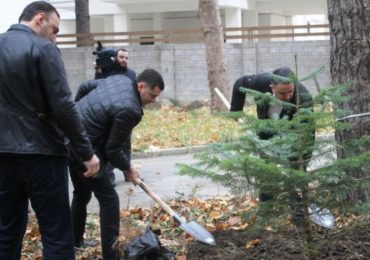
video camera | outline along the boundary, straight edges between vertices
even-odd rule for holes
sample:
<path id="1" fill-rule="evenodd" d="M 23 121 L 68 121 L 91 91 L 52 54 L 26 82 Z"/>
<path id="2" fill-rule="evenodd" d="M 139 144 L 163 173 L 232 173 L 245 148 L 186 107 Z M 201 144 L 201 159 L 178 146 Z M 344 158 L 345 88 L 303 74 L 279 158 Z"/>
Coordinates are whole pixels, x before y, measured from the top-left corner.
<path id="1" fill-rule="evenodd" d="M 100 69 L 101 69 L 102 72 L 106 72 L 109 71 L 113 64 L 114 63 L 115 51 L 111 49 L 107 49 L 103 47 L 102 43 L 99 41 L 97 41 L 97 45 L 96 51 L 93 51 L 92 54 L 97 56 L 96 61 L 96 67 Z"/>

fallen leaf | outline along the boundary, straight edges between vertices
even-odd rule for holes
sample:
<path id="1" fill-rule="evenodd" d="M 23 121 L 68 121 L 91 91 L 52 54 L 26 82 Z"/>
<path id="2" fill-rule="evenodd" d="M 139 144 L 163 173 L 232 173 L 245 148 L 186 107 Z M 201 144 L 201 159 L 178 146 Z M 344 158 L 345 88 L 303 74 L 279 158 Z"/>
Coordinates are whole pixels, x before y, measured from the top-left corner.
<path id="1" fill-rule="evenodd" d="M 241 224 L 237 226 L 231 226 L 230 229 L 235 230 L 242 230 L 246 229 L 249 225 L 248 223 L 243 223 L 245 224 Z"/>
<path id="2" fill-rule="evenodd" d="M 208 215 L 210 219 L 216 219 L 221 217 L 222 213 L 218 211 L 210 211 Z"/>
<path id="3" fill-rule="evenodd" d="M 245 246 L 246 249 L 249 249 L 255 247 L 259 245 L 261 241 L 260 239 L 256 239 L 248 242 L 247 243 Z"/>
<path id="4" fill-rule="evenodd" d="M 120 216 L 121 218 L 125 218 L 131 216 L 131 212 L 127 210 L 120 210 Z"/>
<path id="5" fill-rule="evenodd" d="M 217 231 L 221 231 L 226 230 L 229 226 L 228 224 L 224 223 L 219 223 L 215 224 L 215 226 Z"/>
<path id="6" fill-rule="evenodd" d="M 169 215 L 161 215 L 159 219 L 161 222 L 168 222 L 170 219 Z"/>
<path id="7" fill-rule="evenodd" d="M 228 223 L 232 226 L 239 225 L 241 222 L 241 220 L 239 216 L 231 216 L 230 218 L 229 216 Z"/>
<path id="8" fill-rule="evenodd" d="M 274 231 L 274 230 L 271 226 L 267 226 L 266 225 L 265 230 L 270 231 Z"/>
<path id="9" fill-rule="evenodd" d="M 33 241 L 38 239 L 41 236 L 40 233 L 38 226 L 34 226 L 34 227 L 31 228 L 33 229 L 27 229 L 25 233 L 25 239 L 33 240 Z"/>

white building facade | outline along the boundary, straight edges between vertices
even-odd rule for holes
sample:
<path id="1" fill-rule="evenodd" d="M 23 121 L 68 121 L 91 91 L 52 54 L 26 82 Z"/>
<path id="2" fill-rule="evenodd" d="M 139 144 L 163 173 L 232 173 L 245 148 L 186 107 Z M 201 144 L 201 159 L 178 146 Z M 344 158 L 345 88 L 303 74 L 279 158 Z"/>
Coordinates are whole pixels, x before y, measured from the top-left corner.
<path id="1" fill-rule="evenodd" d="M 199 0 L 89 0 L 90 10 L 91 32 L 117 32 L 152 31 L 174 29 L 200 28 L 198 13 Z M 209 99 L 209 93 L 204 43 L 194 43 L 192 44 L 157 44 L 149 46 L 140 46 L 133 44 L 126 47 L 130 53 L 130 67 L 139 73 L 144 69 L 150 67 L 157 69 L 163 76 L 166 83 L 166 90 L 160 99 L 173 99 L 185 104 L 197 100 Z M 297 39 L 278 42 L 237 42 L 227 41 L 226 52 L 230 84 L 243 75 L 272 71 L 275 67 L 284 66 L 295 67 L 294 55 L 298 57 L 298 76 L 306 76 L 321 65 L 325 65 L 325 71 L 317 79 L 321 87 L 330 86 L 329 57 L 330 52 L 328 40 L 295 41 Z M 326 0 L 313 0 L 309 1 L 297 0 L 219 0 L 220 10 L 224 27 L 240 27 L 306 24 L 306 22 L 322 24 L 326 23 L 327 11 Z M 92 53 L 95 47 L 61 48 L 71 89 L 75 91 L 81 82 L 92 79 L 94 74 L 93 63 L 96 57 Z M 49 0 L 57 9 L 61 15 L 60 34 L 75 34 L 75 23 L 74 0 Z M 0 12 L 0 31 L 6 31 L 12 23 L 18 23 L 18 18 L 23 8 L 32 1 L 28 0 L 13 0 L 5 12 L 3 8 Z M 312 93 L 317 92 L 315 82 L 310 81 L 306 85 Z"/>
<path id="2" fill-rule="evenodd" d="M 90 14 L 91 32 L 113 32 L 146 31 L 174 29 L 195 28 L 200 28 L 198 17 L 199 0 L 89 0 L 89 6 Z M 282 25 L 290 25 L 305 22 L 303 19 L 293 19 L 299 16 L 315 15 L 320 17 L 321 23 L 327 23 L 326 19 L 327 13 L 327 0 L 313 0 L 309 1 L 301 0 L 219 0 L 220 11 L 224 27 L 240 27 L 259 26 Z M 75 13 L 74 8 L 75 0 L 47 0 L 57 8 L 61 15 L 60 34 L 64 34 L 75 33 Z M 3 8 L 0 12 L 1 21 L 0 28 L 2 32 L 8 29 L 11 24 L 16 23 L 23 8 L 32 1 L 28 0 L 14 0 L 9 2 L 7 8 Z"/>

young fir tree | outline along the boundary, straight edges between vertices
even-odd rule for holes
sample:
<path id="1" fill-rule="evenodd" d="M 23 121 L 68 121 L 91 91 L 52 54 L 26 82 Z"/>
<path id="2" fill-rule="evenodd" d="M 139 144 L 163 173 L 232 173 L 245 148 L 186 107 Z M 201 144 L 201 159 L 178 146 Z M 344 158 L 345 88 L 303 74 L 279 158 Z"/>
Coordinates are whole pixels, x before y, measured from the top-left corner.
<path id="1" fill-rule="evenodd" d="M 236 196 L 251 191 L 261 191 L 266 192 L 274 198 L 260 204 L 256 212 L 248 212 L 252 216 L 257 216 L 258 224 L 281 226 L 286 223 L 287 217 L 295 214 L 294 210 L 300 209 L 303 214 L 303 228 L 308 249 L 312 257 L 314 250 L 312 228 L 310 220 L 310 214 L 321 214 L 311 210 L 314 204 L 319 209 L 339 209 L 338 213 L 343 213 L 354 208 L 363 209 L 365 205 L 348 205 L 346 198 L 349 191 L 360 190 L 370 185 L 370 174 L 361 179 L 357 179 L 345 173 L 359 168 L 363 169 L 370 167 L 370 152 L 365 150 L 348 158 L 342 160 L 336 159 L 336 149 L 344 149 L 349 152 L 352 148 L 366 147 L 370 142 L 370 136 L 364 136 L 358 140 L 351 140 L 339 146 L 333 138 L 314 138 L 320 130 L 336 130 L 348 127 L 343 120 L 337 120 L 349 112 L 339 110 L 337 104 L 346 99 L 340 94 L 345 90 L 345 85 L 338 85 L 321 91 L 313 99 L 313 104 L 301 104 L 298 99 L 296 104 L 286 103 L 275 98 L 269 93 L 263 93 L 241 88 L 248 95 L 253 95 L 256 103 L 265 102 L 281 105 L 288 109 L 296 109 L 296 113 L 291 121 L 286 118 L 278 119 L 258 119 L 255 115 L 251 115 L 240 112 L 229 113 L 228 116 L 241 121 L 241 134 L 239 138 L 230 142 L 212 145 L 206 152 L 196 155 L 199 160 L 196 165 L 179 165 L 179 173 L 197 177 L 206 177 L 229 188 Z M 299 81 L 293 74 L 289 79 L 272 74 L 280 80 L 298 83 L 312 78 L 323 69 L 320 69 Z M 262 131 L 273 135 L 269 140 L 261 140 L 257 134 Z M 319 167 L 311 167 L 319 163 L 324 164 Z"/>

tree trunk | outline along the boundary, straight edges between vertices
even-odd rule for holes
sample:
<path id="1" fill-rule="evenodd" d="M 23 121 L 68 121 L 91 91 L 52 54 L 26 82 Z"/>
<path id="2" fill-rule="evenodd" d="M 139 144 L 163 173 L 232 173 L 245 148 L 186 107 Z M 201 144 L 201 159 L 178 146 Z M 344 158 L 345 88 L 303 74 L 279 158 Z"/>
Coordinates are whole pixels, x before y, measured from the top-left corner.
<path id="1" fill-rule="evenodd" d="M 93 45 L 93 41 L 91 40 L 89 35 L 90 33 L 90 26 L 89 5 L 89 0 L 75 0 L 75 4 L 76 24 L 76 33 L 79 34 L 83 34 L 78 36 L 77 37 L 77 46 L 89 46 Z"/>
<path id="2" fill-rule="evenodd" d="M 207 66 L 209 86 L 211 95 L 211 112 L 217 112 L 229 110 L 227 108 L 220 98 L 215 94 L 215 88 L 218 88 L 223 95 L 229 100 L 230 94 L 229 81 L 228 77 L 226 59 L 224 47 L 224 38 L 218 4 L 217 0 L 199 0 L 199 17 L 201 24 L 205 42 Z"/>
<path id="3" fill-rule="evenodd" d="M 331 47 L 330 59 L 332 82 L 333 84 L 350 83 L 346 91 L 347 101 L 341 105 L 341 108 L 350 110 L 352 115 L 370 111 L 370 12 L 370 0 L 328 0 L 328 14 L 331 33 L 330 41 Z M 351 124 L 351 128 L 344 131 L 340 131 L 336 133 L 336 139 L 339 144 L 349 139 L 355 139 L 370 134 L 370 117 L 366 117 L 356 117 L 352 119 L 345 120 L 345 122 Z M 362 192 L 355 191 L 350 195 L 350 199 L 354 202 L 358 201 L 369 202 L 370 187 L 368 191 Z M 357 151 L 348 151 L 338 150 L 338 158 L 344 158 Z M 364 171 L 347 173 L 359 178 L 364 177 Z M 369 151 L 369 146 L 365 148 Z"/>

